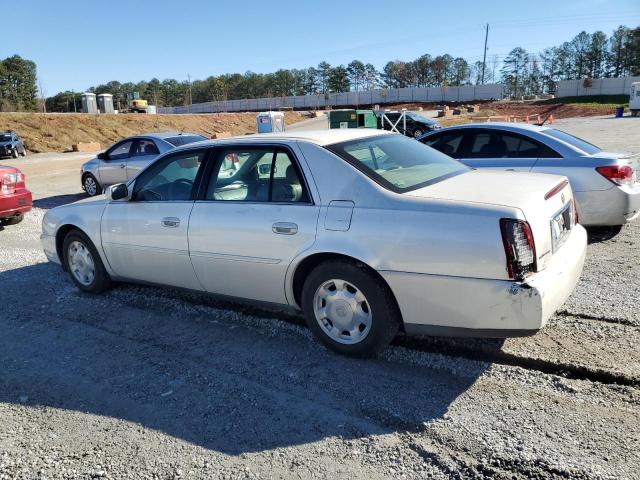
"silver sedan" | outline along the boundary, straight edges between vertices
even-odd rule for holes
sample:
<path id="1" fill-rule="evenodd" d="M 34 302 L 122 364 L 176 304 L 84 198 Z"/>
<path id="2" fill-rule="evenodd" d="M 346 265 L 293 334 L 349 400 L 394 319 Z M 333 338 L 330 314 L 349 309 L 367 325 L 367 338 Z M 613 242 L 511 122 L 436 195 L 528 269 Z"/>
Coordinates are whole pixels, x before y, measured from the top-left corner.
<path id="1" fill-rule="evenodd" d="M 373 130 L 348 129 L 241 137 L 194 144 L 165 153 L 130 182 L 112 186 L 104 195 L 49 210 L 43 220 L 42 244 L 48 259 L 61 264 L 80 290 L 99 293 L 113 281 L 152 283 L 296 307 L 301 309 L 311 330 L 328 348 L 350 355 L 370 355 L 385 347 L 398 332 L 496 337 L 532 334 L 544 326 L 550 316 L 569 297 L 581 273 L 586 251 L 586 232 L 576 221 L 572 190 L 565 177 L 508 172 L 474 171 L 437 151 L 401 135 Z"/>
<path id="2" fill-rule="evenodd" d="M 483 124 L 470 124 L 447 128 L 421 137 L 420 141 L 474 168 L 484 168 L 557 174 L 567 176 L 575 193 L 580 223 L 586 226 L 619 226 L 640 216 L 640 185 L 638 175 L 638 157 L 630 154 L 606 152 L 584 140 L 557 129 L 524 124 L 504 123 L 487 123 Z"/>
<path id="3" fill-rule="evenodd" d="M 104 152 L 100 153 L 97 157 L 86 162 L 81 169 L 81 182 L 83 190 L 90 196 L 101 194 L 107 186 L 128 181 L 141 170 L 152 162 L 159 155 L 179 146 L 198 141 L 206 140 L 207 138 L 197 134 L 174 132 L 162 132 L 145 134 L 126 138 L 118 142 Z"/>

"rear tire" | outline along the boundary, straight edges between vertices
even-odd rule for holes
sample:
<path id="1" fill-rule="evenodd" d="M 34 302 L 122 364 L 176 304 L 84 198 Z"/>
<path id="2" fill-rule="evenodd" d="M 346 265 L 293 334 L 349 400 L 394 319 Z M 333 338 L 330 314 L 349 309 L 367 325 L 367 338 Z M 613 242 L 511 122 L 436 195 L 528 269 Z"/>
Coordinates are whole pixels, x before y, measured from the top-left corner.
<path id="1" fill-rule="evenodd" d="M 66 268 L 73 282 L 81 291 L 89 293 L 100 293 L 108 289 L 111 284 L 110 278 L 95 247 L 91 241 L 84 233 L 79 230 L 71 230 L 66 236 L 63 243 L 63 255 Z"/>
<path id="2" fill-rule="evenodd" d="M 417 139 L 418 138 L 424 134 L 423 130 L 419 128 L 418 128 L 413 131 L 413 137 Z"/>
<path id="3" fill-rule="evenodd" d="M 15 225 L 18 224 L 23 221 L 24 217 L 24 213 L 20 213 L 18 214 L 8 218 L 0 219 L 0 225 L 5 226 Z"/>
<path id="4" fill-rule="evenodd" d="M 22 157 L 26 157 L 27 156 L 27 152 L 26 147 L 23 146 L 23 149 L 21 155 Z"/>
<path id="5" fill-rule="evenodd" d="M 375 356 L 387 346 L 398 332 L 401 322 L 401 316 L 393 295 L 387 285 L 360 263 L 346 261 L 330 260 L 319 265 L 309 274 L 302 289 L 301 304 L 307 324 L 318 340 L 334 352 L 354 357 L 368 357 Z"/>
<path id="6" fill-rule="evenodd" d="M 82 181 L 85 192 L 90 196 L 94 196 L 98 195 L 102 193 L 102 189 L 96 178 L 92 174 L 88 173 L 89 174 L 85 174 Z"/>

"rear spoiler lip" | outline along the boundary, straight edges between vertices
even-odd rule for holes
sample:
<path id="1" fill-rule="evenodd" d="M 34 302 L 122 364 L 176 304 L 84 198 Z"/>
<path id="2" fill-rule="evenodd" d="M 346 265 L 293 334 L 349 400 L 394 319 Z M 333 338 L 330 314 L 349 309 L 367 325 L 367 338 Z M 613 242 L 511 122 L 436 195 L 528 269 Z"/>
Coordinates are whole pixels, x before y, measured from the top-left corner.
<path id="1" fill-rule="evenodd" d="M 547 200 L 551 198 L 558 193 L 564 189 L 569 183 L 568 179 L 565 178 L 558 184 L 546 193 L 544 197 L 546 201 Z"/>

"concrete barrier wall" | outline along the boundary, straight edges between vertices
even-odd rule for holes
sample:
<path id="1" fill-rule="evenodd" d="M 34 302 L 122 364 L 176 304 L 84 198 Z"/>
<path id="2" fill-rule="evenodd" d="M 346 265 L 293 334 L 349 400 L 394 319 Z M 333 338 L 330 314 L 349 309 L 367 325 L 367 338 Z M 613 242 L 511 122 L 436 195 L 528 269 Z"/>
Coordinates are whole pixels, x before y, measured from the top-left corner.
<path id="1" fill-rule="evenodd" d="M 356 92 L 349 92 L 330 94 L 327 100 L 323 94 L 316 95 L 247 99 L 200 103 L 189 106 L 169 107 L 158 108 L 158 113 L 165 114 L 206 113 L 244 111 L 257 111 L 276 110 L 282 107 L 291 107 L 295 109 L 307 109 L 322 108 L 326 106 L 337 107 L 397 103 L 488 100 L 498 100 L 503 98 L 503 86 L 499 84 L 488 84 L 486 85 L 472 85 L 457 87 L 448 87 L 384 89 Z"/>
<path id="2" fill-rule="evenodd" d="M 592 95 L 617 95 L 624 94 L 629 95 L 632 82 L 640 82 L 640 76 L 633 77 L 611 78 L 593 79 L 591 87 L 584 87 L 584 79 L 574 80 L 566 80 L 558 82 L 556 94 L 556 97 L 583 96 Z"/>

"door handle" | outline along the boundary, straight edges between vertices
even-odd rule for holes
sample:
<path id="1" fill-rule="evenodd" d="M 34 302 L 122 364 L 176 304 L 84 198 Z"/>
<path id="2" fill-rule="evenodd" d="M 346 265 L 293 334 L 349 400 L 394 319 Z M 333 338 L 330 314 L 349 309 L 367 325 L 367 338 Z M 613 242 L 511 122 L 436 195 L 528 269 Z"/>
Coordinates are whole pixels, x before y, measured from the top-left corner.
<path id="1" fill-rule="evenodd" d="M 163 227 L 174 228 L 178 227 L 180 224 L 180 219 L 176 217 L 164 217 L 161 222 L 161 223 Z"/>
<path id="2" fill-rule="evenodd" d="M 120 168 L 125 168 L 126 166 L 126 164 L 122 163 L 120 164 Z"/>
<path id="3" fill-rule="evenodd" d="M 275 222 L 272 227 L 272 231 L 277 234 L 292 235 L 297 233 L 298 229 L 298 225 L 294 223 L 286 222 Z"/>

